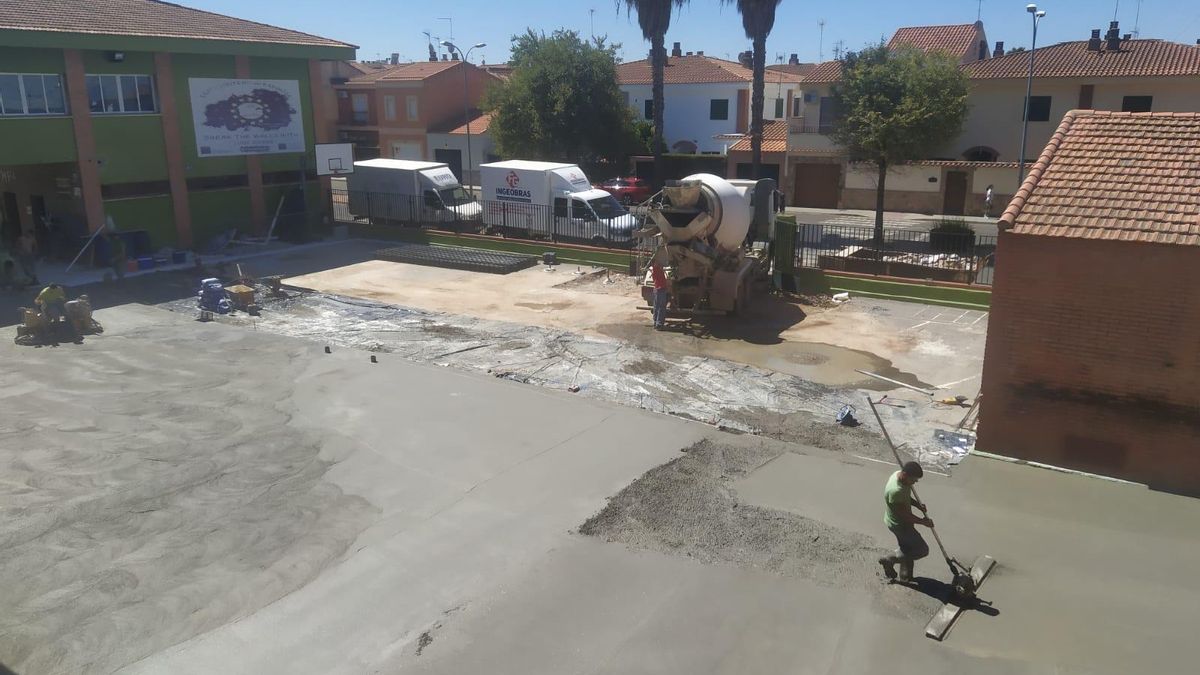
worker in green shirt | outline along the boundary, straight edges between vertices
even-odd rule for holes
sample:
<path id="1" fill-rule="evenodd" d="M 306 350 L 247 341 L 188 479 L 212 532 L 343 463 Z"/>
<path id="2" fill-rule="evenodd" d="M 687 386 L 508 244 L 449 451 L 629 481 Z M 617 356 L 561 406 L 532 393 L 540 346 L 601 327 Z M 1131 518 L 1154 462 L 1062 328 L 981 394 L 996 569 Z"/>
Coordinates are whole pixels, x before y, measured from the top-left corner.
<path id="1" fill-rule="evenodd" d="M 914 526 L 919 525 L 931 528 L 935 525 L 929 517 L 917 517 L 912 511 L 913 506 L 925 513 L 927 508 L 912 497 L 912 487 L 923 475 L 923 468 L 916 461 L 909 461 L 903 465 L 902 469 L 892 474 L 885 487 L 884 496 L 885 507 L 884 522 L 898 542 L 898 550 L 890 556 L 882 557 L 878 561 L 883 567 L 885 576 L 890 580 L 897 580 L 907 583 L 912 581 L 914 562 L 929 555 L 929 546 Z M 896 568 L 897 563 L 900 568 L 898 576 Z"/>

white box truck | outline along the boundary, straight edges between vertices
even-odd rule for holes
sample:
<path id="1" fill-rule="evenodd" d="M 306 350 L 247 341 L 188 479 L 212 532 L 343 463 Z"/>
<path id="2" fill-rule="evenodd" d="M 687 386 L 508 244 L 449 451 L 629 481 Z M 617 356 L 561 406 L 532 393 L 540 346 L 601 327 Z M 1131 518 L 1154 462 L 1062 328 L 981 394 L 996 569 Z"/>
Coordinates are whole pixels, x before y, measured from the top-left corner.
<path id="1" fill-rule="evenodd" d="M 357 218 L 369 218 L 379 222 L 394 221 L 407 223 L 442 222 L 478 219 L 481 209 L 479 203 L 466 193 L 446 163 L 381 158 L 354 162 L 354 171 L 346 177 L 350 214 Z"/>
<path id="2" fill-rule="evenodd" d="M 632 233 L 638 227 L 637 220 L 610 193 L 593 187 L 585 174 L 577 165 L 560 163 L 520 160 L 480 164 L 484 224 L 489 228 L 507 232 L 516 231 L 532 235 L 587 242 L 599 245 L 629 245 L 633 242 Z"/>

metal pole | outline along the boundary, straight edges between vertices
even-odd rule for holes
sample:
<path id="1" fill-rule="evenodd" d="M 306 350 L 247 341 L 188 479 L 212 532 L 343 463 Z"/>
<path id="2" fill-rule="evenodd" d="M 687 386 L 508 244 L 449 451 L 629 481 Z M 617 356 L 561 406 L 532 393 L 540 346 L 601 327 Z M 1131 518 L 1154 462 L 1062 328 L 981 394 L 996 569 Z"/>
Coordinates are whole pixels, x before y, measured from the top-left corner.
<path id="1" fill-rule="evenodd" d="M 1019 163 L 1017 190 L 1023 185 L 1025 172 L 1028 117 L 1030 108 L 1032 80 L 1034 71 L 1034 63 L 1036 51 L 1036 41 L 1039 18 L 1035 13 L 1033 17 L 1033 23 L 1032 42 L 1030 52 L 1029 66 L 1027 78 L 1027 90 L 1024 105 L 1022 136 Z"/>
<path id="2" fill-rule="evenodd" d="M 472 168 L 472 162 L 471 123 L 469 107 L 469 89 L 467 73 L 467 57 L 473 48 L 464 55 L 460 49 L 459 51 L 462 56 L 463 61 L 462 65 L 464 85 L 464 112 L 466 120 L 467 130 L 467 170 L 464 174 L 464 183 L 468 183 L 471 196 L 474 197 L 474 191 L 470 179 Z"/>

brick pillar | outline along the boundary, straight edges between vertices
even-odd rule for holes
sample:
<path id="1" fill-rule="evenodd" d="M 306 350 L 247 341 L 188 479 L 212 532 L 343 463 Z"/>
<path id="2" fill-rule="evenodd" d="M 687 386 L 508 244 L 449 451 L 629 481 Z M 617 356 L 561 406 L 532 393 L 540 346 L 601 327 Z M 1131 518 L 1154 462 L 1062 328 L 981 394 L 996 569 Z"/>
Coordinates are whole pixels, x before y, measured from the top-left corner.
<path id="1" fill-rule="evenodd" d="M 84 68 L 80 51 L 73 49 L 65 49 L 64 54 L 66 81 L 69 109 L 72 118 L 80 180 L 80 186 L 88 232 L 94 232 L 103 227 L 105 220 L 98 163 L 96 158 L 95 139 L 88 98 Z"/>
<path id="2" fill-rule="evenodd" d="M 251 221 L 256 233 L 265 233 L 266 211 L 261 159 L 258 155 L 249 155 L 245 157 L 251 207 Z M 245 79 L 250 78 L 250 68 L 249 57 L 245 55 L 236 55 L 235 60 L 236 78 Z"/>
<path id="3" fill-rule="evenodd" d="M 154 54 L 155 66 L 155 74 L 159 99 L 167 167 L 178 246 L 182 248 L 189 248 L 193 245 L 189 200 L 182 146 L 177 104 L 170 53 L 159 52 Z"/>

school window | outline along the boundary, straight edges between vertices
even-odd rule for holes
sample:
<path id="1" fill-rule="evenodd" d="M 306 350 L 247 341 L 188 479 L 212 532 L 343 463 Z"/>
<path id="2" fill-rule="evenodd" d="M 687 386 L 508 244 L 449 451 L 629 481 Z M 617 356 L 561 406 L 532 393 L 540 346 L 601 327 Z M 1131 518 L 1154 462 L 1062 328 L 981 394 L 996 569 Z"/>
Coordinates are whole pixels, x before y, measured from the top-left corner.
<path id="1" fill-rule="evenodd" d="M 389 96 L 384 96 L 384 105 L 385 119 L 389 121 L 395 121 L 396 117 L 396 101 L 394 96 L 387 95 Z"/>
<path id="2" fill-rule="evenodd" d="M 418 101 L 418 97 L 414 95 L 406 96 L 406 116 L 409 121 L 415 121 L 419 118 Z"/>
<path id="3" fill-rule="evenodd" d="M 87 75 L 85 79 L 90 111 L 94 113 L 152 113 L 157 112 L 156 94 L 152 77 L 148 75 Z"/>
<path id="4" fill-rule="evenodd" d="M 712 99 L 710 102 L 710 120 L 728 120 L 728 112 L 729 104 L 728 99 Z"/>
<path id="5" fill-rule="evenodd" d="M 784 112 L 785 100 L 782 98 L 776 98 L 774 102 L 775 103 L 774 110 L 774 117 L 777 119 L 784 117 Z"/>
<path id="6" fill-rule="evenodd" d="M 1036 122 L 1039 121 L 1048 121 L 1050 118 L 1051 100 L 1051 96 L 1033 96 L 1028 99 L 1028 121 Z"/>
<path id="7" fill-rule="evenodd" d="M 653 119 L 653 99 L 648 99 L 644 101 L 644 118 L 648 120 Z"/>
<path id="8" fill-rule="evenodd" d="M 0 115 L 7 116 L 30 115 L 66 115 L 66 107 L 61 76 L 53 74 L 16 74 L 0 73 Z"/>
<path id="9" fill-rule="evenodd" d="M 1151 112 L 1152 108 L 1152 96 L 1124 96 L 1122 104 L 1121 112 L 1132 112 L 1136 113 L 1143 112 Z"/>

